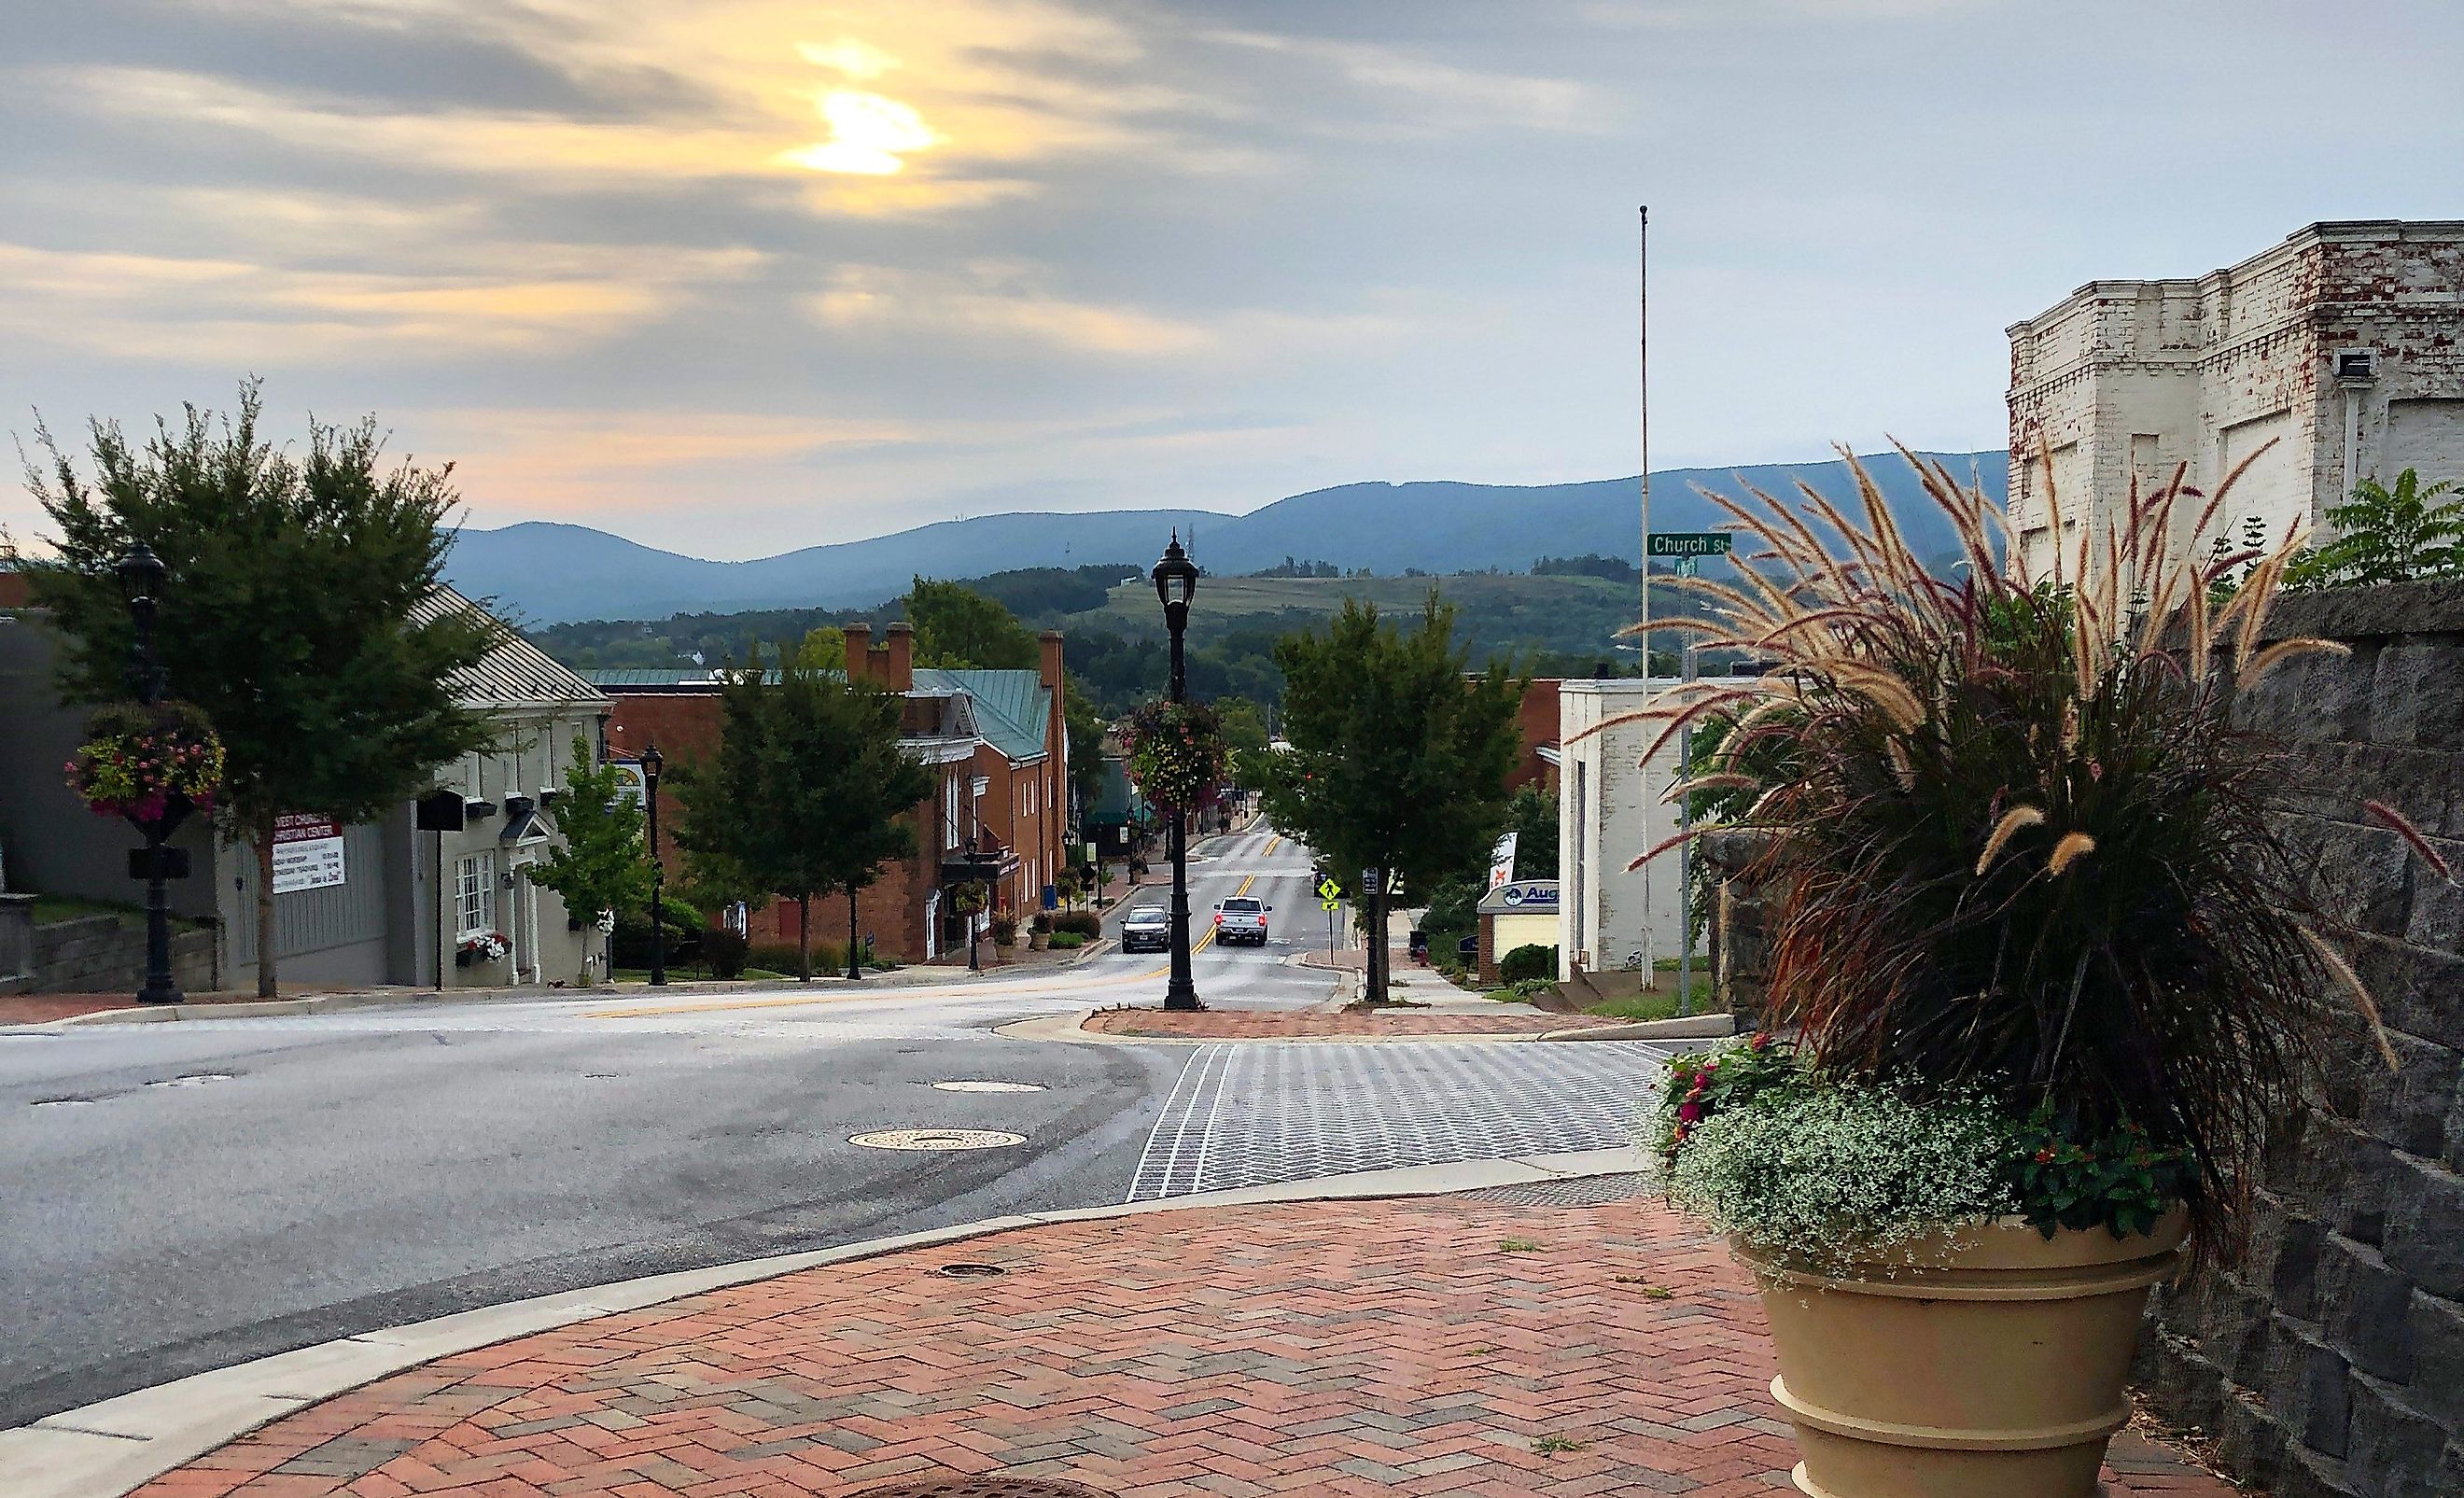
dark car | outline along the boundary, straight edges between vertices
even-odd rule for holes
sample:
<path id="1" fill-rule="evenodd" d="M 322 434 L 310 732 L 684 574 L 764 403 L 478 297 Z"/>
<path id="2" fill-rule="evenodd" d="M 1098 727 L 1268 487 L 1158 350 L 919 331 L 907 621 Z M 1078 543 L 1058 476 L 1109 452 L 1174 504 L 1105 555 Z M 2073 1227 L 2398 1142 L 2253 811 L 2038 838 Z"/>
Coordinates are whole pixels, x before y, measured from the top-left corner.
<path id="1" fill-rule="evenodd" d="M 1170 949 L 1170 913 L 1162 906 L 1146 906 L 1132 910 L 1123 918 L 1120 935 L 1120 949 L 1124 952 L 1153 951 L 1163 952 Z"/>

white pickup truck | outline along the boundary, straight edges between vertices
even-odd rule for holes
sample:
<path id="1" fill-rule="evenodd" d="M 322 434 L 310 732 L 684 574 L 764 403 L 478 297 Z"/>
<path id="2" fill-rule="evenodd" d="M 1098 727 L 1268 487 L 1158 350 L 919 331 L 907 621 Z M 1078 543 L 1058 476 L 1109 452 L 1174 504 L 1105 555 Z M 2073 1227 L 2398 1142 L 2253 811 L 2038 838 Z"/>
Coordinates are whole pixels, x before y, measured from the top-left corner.
<path id="1" fill-rule="evenodd" d="M 1272 908 L 1252 897 L 1232 897 L 1218 903 L 1215 909 L 1214 923 L 1217 942 L 1228 946 L 1238 942 L 1263 947 L 1268 942 L 1268 924 L 1266 914 Z"/>

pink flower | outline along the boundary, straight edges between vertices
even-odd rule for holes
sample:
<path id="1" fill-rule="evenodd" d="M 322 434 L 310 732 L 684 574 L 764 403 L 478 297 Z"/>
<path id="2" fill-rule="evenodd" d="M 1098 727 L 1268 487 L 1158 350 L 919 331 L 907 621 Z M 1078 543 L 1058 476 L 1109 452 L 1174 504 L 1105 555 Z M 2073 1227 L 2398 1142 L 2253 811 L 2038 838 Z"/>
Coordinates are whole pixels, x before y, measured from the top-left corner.
<path id="1" fill-rule="evenodd" d="M 1690 1124 L 1699 1120 L 1702 1116 L 1702 1105 L 1697 1101 L 1689 1099 L 1678 1110 L 1678 1119 L 1683 1124 Z"/>

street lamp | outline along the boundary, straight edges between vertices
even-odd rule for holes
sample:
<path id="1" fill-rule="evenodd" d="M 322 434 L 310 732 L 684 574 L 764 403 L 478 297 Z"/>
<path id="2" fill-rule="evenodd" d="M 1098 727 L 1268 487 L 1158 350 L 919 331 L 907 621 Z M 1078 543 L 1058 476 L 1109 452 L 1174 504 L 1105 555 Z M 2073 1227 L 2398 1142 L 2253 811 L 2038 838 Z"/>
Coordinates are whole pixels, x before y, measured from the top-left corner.
<path id="1" fill-rule="evenodd" d="M 1174 806 L 1168 829 L 1168 848 L 1173 868 L 1173 891 L 1170 911 L 1171 967 L 1164 1005 L 1167 1010 L 1196 1010 L 1203 1008 L 1195 988 L 1191 969 L 1186 844 L 1187 808 Z M 1179 543 L 1176 527 L 1166 551 L 1151 573 L 1164 612 L 1170 643 L 1169 697 L 1174 703 L 1185 702 L 1184 635 L 1199 571 Z"/>
<path id="2" fill-rule="evenodd" d="M 165 842 L 188 812 L 185 797 L 173 797 L 161 816 L 139 824 L 145 839 L 143 866 L 146 888 L 146 965 L 143 982 L 136 998 L 144 1003 L 178 1003 L 184 1000 L 171 967 L 169 921 L 165 882 L 169 870 Z M 163 696 L 164 675 L 152 647 L 159 597 L 167 582 L 167 567 L 142 540 L 114 567 L 135 627 L 130 682 L 139 699 L 149 712 L 159 706 Z"/>
<path id="3" fill-rule="evenodd" d="M 663 888 L 664 871 L 658 841 L 657 794 L 664 760 L 651 740 L 647 743 L 637 761 L 644 778 L 649 852 L 652 864 L 651 954 L 649 985 L 666 986 Z"/>

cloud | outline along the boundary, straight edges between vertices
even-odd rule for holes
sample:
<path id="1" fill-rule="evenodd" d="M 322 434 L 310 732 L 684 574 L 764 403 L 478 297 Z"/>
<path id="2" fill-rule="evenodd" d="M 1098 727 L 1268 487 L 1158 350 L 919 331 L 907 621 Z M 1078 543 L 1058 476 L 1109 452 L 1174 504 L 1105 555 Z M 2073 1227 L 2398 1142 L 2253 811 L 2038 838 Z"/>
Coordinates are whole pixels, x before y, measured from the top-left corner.
<path id="1" fill-rule="evenodd" d="M 1203 39 L 1221 45 L 1299 58 L 1326 67 L 1365 89 L 1378 92 L 1388 108 L 1405 110 L 1424 127 L 1451 132 L 1491 129 L 1502 125 L 1528 129 L 1593 133 L 1608 129 L 1618 114 L 1610 99 L 1585 83 L 1568 78 L 1516 75 L 1461 67 L 1403 47 L 1366 42 L 1236 30 L 1207 33 Z"/>
<path id="2" fill-rule="evenodd" d="M 319 270 L 243 259 L 49 249 L 0 241 L 0 327 L 28 341 L 124 359 L 158 359 L 265 368 L 327 360 L 382 357 L 452 358 L 477 351 L 515 352 L 570 348 L 610 337 L 671 311 L 699 283 L 739 277 L 759 261 L 751 252 L 671 252 L 653 264 L 630 254 L 587 255 L 558 247 L 533 247 L 524 267 L 389 273 Z"/>
<path id="3" fill-rule="evenodd" d="M 818 322 L 837 330 L 919 331 L 1042 344 L 1072 351 L 1117 355 L 1182 354 L 1211 344 L 1214 336 L 1203 326 L 1130 307 L 1073 300 L 1042 290 L 1032 270 L 988 261 L 954 274 L 933 274 L 885 266 L 847 266 L 835 272 L 827 288 L 805 298 L 805 309 Z"/>

